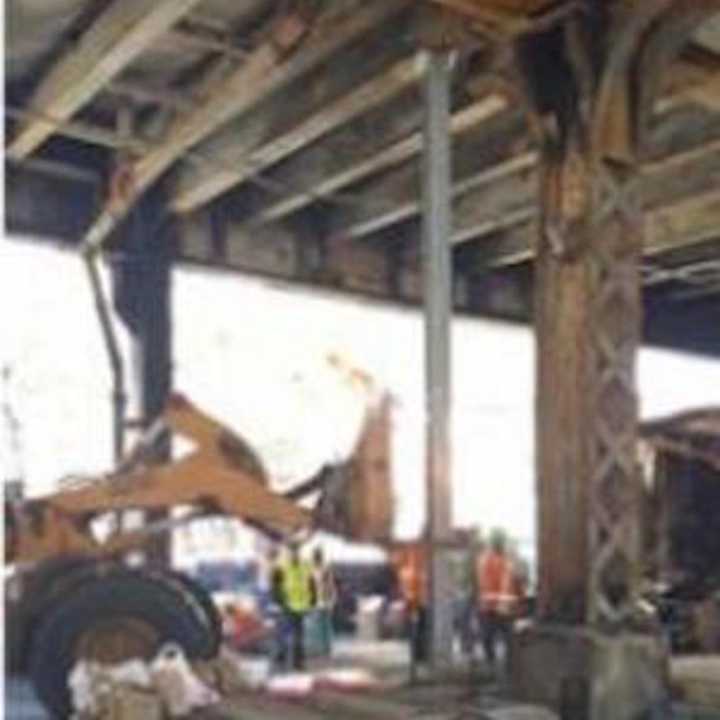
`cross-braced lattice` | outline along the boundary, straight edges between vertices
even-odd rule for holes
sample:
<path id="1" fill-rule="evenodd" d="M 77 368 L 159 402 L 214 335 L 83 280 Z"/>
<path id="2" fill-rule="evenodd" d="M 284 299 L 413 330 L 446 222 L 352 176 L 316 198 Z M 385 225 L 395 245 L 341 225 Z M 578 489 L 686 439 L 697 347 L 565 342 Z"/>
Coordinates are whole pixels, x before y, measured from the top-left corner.
<path id="1" fill-rule="evenodd" d="M 591 272 L 592 373 L 593 377 L 591 404 L 592 419 L 590 443 L 590 538 L 589 621 L 595 625 L 615 627 L 623 624 L 631 614 L 639 558 L 638 535 L 638 483 L 636 458 L 637 422 L 637 402 L 635 384 L 635 354 L 639 341 L 641 320 L 640 259 L 642 244 L 641 212 L 636 195 L 635 173 L 627 167 L 600 163 L 595 174 L 591 239 L 588 249 Z"/>

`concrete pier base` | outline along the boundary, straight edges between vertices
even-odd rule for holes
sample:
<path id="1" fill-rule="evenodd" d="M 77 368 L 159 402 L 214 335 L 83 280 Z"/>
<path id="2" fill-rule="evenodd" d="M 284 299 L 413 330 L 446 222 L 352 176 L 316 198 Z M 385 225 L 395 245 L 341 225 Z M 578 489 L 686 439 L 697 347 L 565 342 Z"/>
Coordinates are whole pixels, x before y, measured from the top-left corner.
<path id="1" fill-rule="evenodd" d="M 514 699 L 546 706 L 556 711 L 562 719 L 583 720 L 640 720 L 646 718 L 663 718 L 664 708 L 669 707 L 667 657 L 659 639 L 648 635 L 626 633 L 609 636 L 585 627 L 570 627 L 550 625 L 538 625 L 524 628 L 516 633 L 512 640 L 509 659 L 511 692 Z"/>

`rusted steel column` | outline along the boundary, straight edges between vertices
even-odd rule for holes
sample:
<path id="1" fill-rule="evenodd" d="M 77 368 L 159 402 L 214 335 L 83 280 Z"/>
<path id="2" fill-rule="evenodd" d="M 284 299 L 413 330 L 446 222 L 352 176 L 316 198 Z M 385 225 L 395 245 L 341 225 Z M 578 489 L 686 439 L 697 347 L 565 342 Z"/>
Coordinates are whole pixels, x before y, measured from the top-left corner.
<path id="1" fill-rule="evenodd" d="M 538 354 L 537 373 L 537 461 L 540 555 L 539 607 L 541 618 L 568 624 L 618 625 L 626 617 L 631 604 L 639 551 L 639 479 L 636 460 L 637 408 L 635 385 L 635 358 L 640 339 L 642 303 L 639 267 L 642 244 L 642 215 L 639 201 L 633 118 L 635 98 L 626 75 L 631 41 L 612 46 L 604 65 L 598 65 L 591 40 L 602 18 L 575 18 L 569 19 L 563 32 L 534 47 L 526 71 L 534 107 L 539 111 L 535 123 L 542 132 L 542 218 L 537 253 L 536 325 Z M 555 76 L 545 77 L 542 54 L 558 52 L 566 58 L 566 65 L 554 69 Z M 646 19 L 631 15 L 638 36 Z"/>
<path id="2" fill-rule="evenodd" d="M 447 553 L 442 544 L 449 539 L 451 522 L 451 485 L 449 423 L 450 409 L 450 336 L 452 279 L 451 272 L 450 220 L 451 216 L 450 192 L 451 188 L 449 119 L 450 105 L 450 54 L 442 50 L 426 50 L 425 55 L 426 64 L 423 175 L 423 228 L 422 237 L 425 299 L 426 396 L 427 418 L 427 457 L 426 468 L 428 539 L 430 551 L 429 577 L 430 633 L 429 659 L 434 669 L 449 665 L 452 660 L 452 589 Z"/>
<path id="3" fill-rule="evenodd" d="M 598 153 L 592 165 L 592 201 L 588 245 L 590 273 L 590 321 L 592 340 L 589 349 L 593 384 L 589 399 L 589 409 L 592 420 L 590 439 L 590 561 L 588 621 L 595 626 L 620 626 L 628 623 L 638 585 L 641 539 L 639 524 L 641 479 L 638 458 L 638 404 L 636 386 L 636 357 L 641 338 L 642 306 L 640 264 L 643 241 L 643 221 L 635 167 L 606 160 Z"/>
<path id="4" fill-rule="evenodd" d="M 541 175 L 541 201 L 542 219 L 535 264 L 536 395 L 536 476 L 537 488 L 539 564 L 538 616 L 546 621 L 574 624 L 584 621 L 586 609 L 587 553 L 587 481 L 589 469 L 586 439 L 590 430 L 589 406 L 588 349 L 591 343 L 590 312 L 590 275 L 585 253 L 563 256 L 553 251 L 551 240 L 554 224 L 562 205 L 562 181 L 572 164 L 559 152 L 546 152 Z"/>
<path id="5" fill-rule="evenodd" d="M 542 229 L 537 262 L 538 282 L 537 296 L 538 370 L 537 438 L 540 557 L 540 611 L 542 618 L 572 624 L 587 620 L 593 625 L 621 625 L 629 614 L 639 561 L 640 481 L 637 464 L 637 413 L 635 358 L 640 339 L 642 303 L 639 269 L 642 240 L 642 214 L 637 192 L 637 177 L 632 165 L 605 161 L 602 147 L 580 147 L 571 138 L 561 152 L 545 152 Z"/>

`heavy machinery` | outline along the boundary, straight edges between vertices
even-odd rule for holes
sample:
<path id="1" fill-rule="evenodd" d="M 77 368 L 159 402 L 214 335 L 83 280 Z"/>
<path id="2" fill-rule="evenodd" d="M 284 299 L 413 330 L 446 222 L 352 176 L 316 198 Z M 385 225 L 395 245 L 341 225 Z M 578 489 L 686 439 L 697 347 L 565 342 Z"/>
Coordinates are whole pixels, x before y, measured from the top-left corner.
<path id="1" fill-rule="evenodd" d="M 263 465 L 249 444 L 177 394 L 127 458 L 112 474 L 80 480 L 43 498 L 17 503 L 6 502 L 6 562 L 15 571 L 6 586 L 8 671 L 29 674 L 42 702 L 58 717 L 67 717 L 71 708 L 66 678 L 79 658 L 113 663 L 132 657 L 150 658 L 164 641 L 177 641 L 190 658 L 211 658 L 218 651 L 221 633 L 217 612 L 205 591 L 184 575 L 159 567 L 131 567 L 126 558 L 157 534 L 202 516 L 217 515 L 237 518 L 272 536 L 284 538 L 321 529 L 362 541 L 384 542 L 390 536 L 392 512 L 389 457 L 390 405 L 388 396 L 370 404 L 353 453 L 344 463 L 324 466 L 315 476 L 282 493 L 274 491 Z M 116 521 L 112 532 L 101 539 L 97 532 L 98 521 L 132 510 L 165 511 L 171 519 L 130 531 Z M 193 442 L 194 451 L 174 461 L 156 463 L 156 449 L 172 432 Z"/>

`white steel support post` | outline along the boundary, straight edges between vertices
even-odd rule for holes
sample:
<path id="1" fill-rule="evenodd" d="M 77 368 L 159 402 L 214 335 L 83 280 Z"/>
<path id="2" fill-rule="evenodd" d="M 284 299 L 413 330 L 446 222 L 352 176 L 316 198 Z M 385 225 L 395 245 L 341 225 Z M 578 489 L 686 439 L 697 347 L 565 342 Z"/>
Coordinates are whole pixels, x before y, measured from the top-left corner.
<path id="1" fill-rule="evenodd" d="M 427 529 L 430 554 L 429 571 L 429 618 L 430 622 L 429 659 L 433 670 L 448 666 L 452 660 L 452 592 L 447 550 L 451 527 L 451 478 L 449 426 L 450 410 L 450 337 L 452 282 L 450 233 L 451 229 L 450 107 L 451 61 L 449 52 L 433 49 L 426 51 L 424 146 L 422 179 L 423 213 L 422 241 L 425 309 L 426 439 Z"/>

